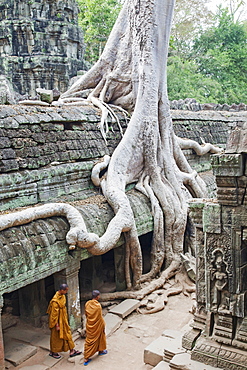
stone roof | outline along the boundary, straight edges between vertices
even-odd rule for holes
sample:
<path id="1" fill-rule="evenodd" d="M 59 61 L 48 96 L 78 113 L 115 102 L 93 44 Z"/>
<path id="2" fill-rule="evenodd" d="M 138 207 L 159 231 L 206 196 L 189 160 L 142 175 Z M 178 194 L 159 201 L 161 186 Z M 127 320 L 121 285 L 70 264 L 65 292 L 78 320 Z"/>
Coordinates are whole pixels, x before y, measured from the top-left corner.
<path id="1" fill-rule="evenodd" d="M 73 251 L 69 251 L 65 237 L 69 229 L 69 225 L 65 217 L 52 217 L 34 221 L 22 226 L 12 227 L 0 233 L 0 295 L 8 291 L 13 291 L 33 282 L 46 277 L 68 266 L 72 259 L 80 261 L 91 256 L 85 249 L 77 249 Z M 94 200 L 92 198 L 90 203 L 84 202 L 78 202 L 74 205 L 82 214 L 89 232 L 93 232 L 102 235 L 114 214 L 112 210 L 105 200 Z M 137 224 L 138 235 L 142 235 L 153 230 L 153 222 L 149 200 L 142 194 L 134 190 L 129 190 L 128 195 L 132 207 Z M 123 237 L 116 246 L 118 246 L 124 243 Z"/>

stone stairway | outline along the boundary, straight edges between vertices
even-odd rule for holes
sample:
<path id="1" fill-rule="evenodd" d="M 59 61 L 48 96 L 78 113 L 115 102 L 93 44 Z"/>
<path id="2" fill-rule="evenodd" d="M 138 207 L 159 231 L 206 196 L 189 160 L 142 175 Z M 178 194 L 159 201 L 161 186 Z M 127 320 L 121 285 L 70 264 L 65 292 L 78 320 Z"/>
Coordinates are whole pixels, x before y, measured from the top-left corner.
<path id="1" fill-rule="evenodd" d="M 197 361 L 191 360 L 191 356 L 190 352 L 182 347 L 182 339 L 183 333 L 179 331 L 173 330 L 167 330 L 162 333 L 162 335 L 155 340 L 146 347 L 144 351 L 144 363 L 154 366 L 153 370 L 224 370 L 219 368 L 210 366 Z"/>

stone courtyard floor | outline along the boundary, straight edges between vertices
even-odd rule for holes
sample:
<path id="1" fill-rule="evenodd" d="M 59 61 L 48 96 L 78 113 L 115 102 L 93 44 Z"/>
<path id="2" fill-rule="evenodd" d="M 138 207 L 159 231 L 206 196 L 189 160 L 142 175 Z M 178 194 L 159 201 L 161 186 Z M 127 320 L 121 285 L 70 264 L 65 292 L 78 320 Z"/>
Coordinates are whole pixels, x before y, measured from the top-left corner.
<path id="1" fill-rule="evenodd" d="M 13 327 L 8 330 L 5 336 L 6 348 L 13 348 L 13 338 L 22 344 L 22 342 L 29 342 L 30 347 L 33 347 L 37 352 L 25 361 L 16 366 L 8 362 L 6 364 L 8 369 L 37 370 L 55 369 L 64 370 L 73 368 L 75 370 L 84 368 L 94 370 L 148 370 L 154 367 L 144 363 L 144 349 L 152 342 L 156 339 L 166 330 L 177 330 L 185 333 L 190 328 L 189 324 L 194 316 L 189 311 L 192 305 L 192 299 L 181 294 L 177 296 L 170 297 L 168 303 L 163 311 L 148 315 L 144 315 L 134 312 L 125 318 L 119 328 L 107 338 L 107 344 L 108 354 L 103 356 L 95 355 L 87 367 L 83 365 L 83 356 L 77 356 L 73 358 L 69 358 L 69 353 L 62 353 L 62 359 L 56 360 L 49 356 L 49 332 L 39 329 L 28 330 L 24 327 Z M 84 342 L 84 338 L 79 338 L 75 341 L 76 345 L 76 349 L 83 351 Z"/>

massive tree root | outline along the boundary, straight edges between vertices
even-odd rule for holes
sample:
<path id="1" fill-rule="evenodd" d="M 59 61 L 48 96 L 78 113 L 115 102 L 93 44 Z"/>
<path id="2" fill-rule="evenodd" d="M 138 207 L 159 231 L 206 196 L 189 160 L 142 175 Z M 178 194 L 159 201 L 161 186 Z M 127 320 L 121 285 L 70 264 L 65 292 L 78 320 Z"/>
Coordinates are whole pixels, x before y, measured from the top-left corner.
<path id="1" fill-rule="evenodd" d="M 142 297 L 154 288 L 159 289 L 159 279 L 162 286 L 167 278 L 174 275 L 181 265 L 181 256 L 187 217 L 187 199 L 191 197 L 206 197 L 206 188 L 204 182 L 190 166 L 182 151 L 183 148 L 193 147 L 196 151 L 217 153 L 219 149 L 211 145 L 200 146 L 191 140 L 180 139 L 174 134 L 167 95 L 166 76 L 166 67 L 170 29 L 174 4 L 174 0 L 126 0 L 100 59 L 95 65 L 62 95 L 59 104 L 71 104 L 72 101 L 79 102 L 83 91 L 91 89 L 88 99 L 102 110 L 101 133 L 106 140 L 107 122 L 107 111 L 113 116 L 112 105 L 118 106 L 132 113 L 126 132 L 111 158 L 105 157 L 103 163 L 97 165 L 92 174 L 92 180 L 96 186 L 100 186 L 105 197 L 115 212 L 115 216 L 110 222 L 104 235 L 100 237 L 88 233 L 80 221 L 81 226 L 72 229 L 68 238 L 70 245 L 86 248 L 93 254 L 103 254 L 115 246 L 122 232 L 126 235 L 126 280 L 128 289 L 140 287 L 140 284 L 157 276 L 164 264 L 166 269 L 158 279 L 151 283 L 149 288 L 143 288 L 136 292 L 114 292 L 114 298 Z M 132 209 L 125 193 L 125 188 L 128 183 L 136 183 L 136 188 L 147 196 L 151 202 L 154 221 L 154 229 L 151 256 L 151 268 L 149 273 L 142 275 L 142 255 Z M 99 175 L 102 168 L 107 168 L 107 173 L 101 179 Z"/>
<path id="2" fill-rule="evenodd" d="M 210 151 L 216 153 L 219 149 L 210 144 L 200 145 L 190 140 L 180 139 L 174 134 L 167 96 L 166 77 L 166 66 L 170 29 L 174 4 L 174 0 L 153 0 L 147 1 L 127 0 L 124 5 L 101 57 L 91 70 L 84 75 L 61 96 L 60 103 L 69 98 L 78 97 L 88 88 L 93 90 L 87 99 L 102 109 L 104 121 L 108 104 L 118 105 L 129 111 L 133 108 L 132 117 L 122 140 L 116 149 L 108 165 L 107 176 L 101 179 L 93 174 L 94 184 L 101 187 L 104 195 L 114 210 L 115 215 L 108 228 L 104 237 L 111 244 L 113 230 L 117 228 L 126 233 L 126 260 L 127 287 L 131 287 L 129 265 L 134 273 L 133 286 L 151 279 L 159 273 L 164 262 L 168 268 L 173 261 L 175 271 L 182 261 L 180 255 L 183 251 L 183 241 L 187 218 L 187 205 L 186 200 L 190 197 L 206 197 L 206 187 L 201 178 L 192 170 L 181 149 L 192 147 L 199 155 Z M 154 221 L 154 229 L 151 256 L 151 270 L 146 275 L 142 275 L 141 266 L 141 252 L 132 212 L 125 191 L 126 184 L 136 182 L 136 188 L 147 196 L 151 202 Z M 90 252 L 97 253 L 101 247 L 98 243 Z"/>

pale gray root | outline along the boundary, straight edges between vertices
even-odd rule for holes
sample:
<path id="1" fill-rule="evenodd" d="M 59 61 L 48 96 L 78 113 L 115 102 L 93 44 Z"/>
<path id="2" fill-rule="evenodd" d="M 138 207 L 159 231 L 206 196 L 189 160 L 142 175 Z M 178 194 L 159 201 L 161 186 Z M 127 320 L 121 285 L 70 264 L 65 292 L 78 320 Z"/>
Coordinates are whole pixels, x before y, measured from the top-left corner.
<path id="1" fill-rule="evenodd" d="M 159 296 L 155 302 L 153 304 L 151 309 L 142 310 L 141 313 L 144 314 L 152 314 L 160 311 L 164 309 L 168 301 L 168 297 L 171 296 L 180 294 L 182 292 L 182 288 L 181 286 L 179 287 L 172 287 L 164 291 L 164 293 L 160 295 Z"/>
<path id="2" fill-rule="evenodd" d="M 210 143 L 204 143 L 201 145 L 196 142 L 196 141 L 189 139 L 181 138 L 177 137 L 178 142 L 182 150 L 183 149 L 193 149 L 196 153 L 197 155 L 201 156 L 207 154 L 208 152 L 216 154 L 221 153 L 222 153 L 223 149 L 216 146 Z"/>
<path id="3" fill-rule="evenodd" d="M 50 104 L 46 102 L 39 100 L 21 100 L 23 101 L 19 101 L 18 104 L 25 105 L 34 105 L 38 106 L 36 105 L 45 106 L 50 106 Z"/>
<path id="4" fill-rule="evenodd" d="M 147 176 L 144 181 L 144 189 L 145 189 L 144 193 L 148 196 L 151 202 L 152 214 L 154 219 L 153 238 L 152 242 L 151 259 L 151 268 L 149 272 L 141 277 L 141 281 L 150 280 L 156 276 L 160 272 L 163 262 L 165 258 L 165 242 L 164 237 L 160 237 L 160 235 L 165 235 L 164 224 L 164 214 L 158 200 L 155 196 L 151 187 L 149 184 L 149 176 Z"/>
<path id="5" fill-rule="evenodd" d="M 183 265 L 187 273 L 187 274 L 191 281 L 195 283 L 196 281 L 196 258 L 189 253 L 188 252 L 184 254 L 181 254 L 181 257 Z"/>
<path id="6" fill-rule="evenodd" d="M 194 281 L 193 283 L 189 277 L 183 264 L 180 269 L 177 273 L 175 277 L 175 283 L 182 288 L 182 291 L 185 296 L 189 296 L 190 293 L 194 293 L 196 291 L 196 287 Z"/>
<path id="7" fill-rule="evenodd" d="M 92 233 L 88 233 L 85 223 L 82 216 L 78 210 L 74 207 L 68 204 L 62 203 L 50 203 L 43 205 L 25 209 L 21 211 L 0 215 L 0 231 L 4 230 L 8 228 L 25 224 L 38 219 L 51 217 L 54 216 L 62 216 L 66 217 L 70 225 L 70 229 L 66 236 L 66 240 L 69 245 L 69 249 L 75 249 L 76 245 L 82 243 L 86 248 L 90 247 L 99 242 L 99 238 L 97 234 Z"/>
<path id="8" fill-rule="evenodd" d="M 138 290 L 134 290 L 128 291 L 129 290 L 110 293 L 101 293 L 100 298 L 101 301 L 106 301 L 128 299 L 136 299 L 141 300 L 146 296 L 156 290 L 160 288 L 172 277 L 179 271 L 181 265 L 177 261 L 173 261 L 168 268 L 163 271 L 162 272 L 159 278 L 153 280 L 148 284 L 146 286 L 142 287 Z M 86 294 L 81 297 L 84 300 L 90 299 L 91 295 L 90 294 Z"/>
<path id="9" fill-rule="evenodd" d="M 127 6 L 124 6 L 113 29 L 103 52 L 98 62 L 85 74 L 78 79 L 66 92 L 62 94 L 59 100 L 59 104 L 68 102 L 67 98 L 79 97 L 80 91 L 88 90 L 89 87 L 92 90 L 87 99 L 100 109 L 102 113 L 100 127 L 102 135 L 105 141 L 108 127 L 108 123 L 107 119 L 109 112 L 114 122 L 116 117 L 113 113 L 108 103 L 121 107 L 129 111 L 133 106 L 133 99 L 134 93 L 133 91 L 132 72 L 130 67 L 132 63 L 132 56 L 130 52 L 131 48 L 132 40 L 129 21 L 126 12 Z M 122 130 L 119 121 L 117 120 L 121 132 Z"/>
<path id="10" fill-rule="evenodd" d="M 105 155 L 103 158 L 103 160 L 94 165 L 93 170 L 92 168 L 91 179 L 92 181 L 95 186 L 100 186 L 101 181 L 100 178 L 100 172 L 105 169 L 106 169 L 110 161 L 110 157 L 109 155 Z"/>
<path id="11" fill-rule="evenodd" d="M 175 274 L 175 283 L 170 287 L 166 289 L 158 291 L 154 291 L 153 293 L 157 293 L 158 296 L 157 299 L 151 300 L 152 303 L 146 302 L 146 309 L 138 311 L 144 314 L 150 314 L 158 312 L 164 309 L 167 302 L 169 296 L 176 295 L 182 293 L 186 296 L 191 295 L 192 301 L 196 290 L 195 282 L 190 279 L 186 269 L 185 265 L 188 267 L 187 264 L 183 264 Z M 190 256 L 186 255 L 186 261 L 187 263 Z M 151 299 L 147 295 L 146 300 L 148 301 Z M 192 311 L 195 304 L 193 302 L 192 307 Z M 145 305 L 143 301 L 143 305 Z"/>
<path id="12" fill-rule="evenodd" d="M 192 306 L 189 312 L 193 314 L 195 314 L 195 313 L 197 310 L 197 306 L 196 293 L 192 293 L 191 295 L 192 301 Z"/>

